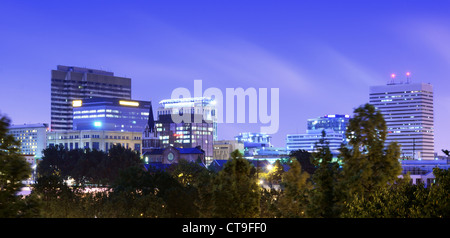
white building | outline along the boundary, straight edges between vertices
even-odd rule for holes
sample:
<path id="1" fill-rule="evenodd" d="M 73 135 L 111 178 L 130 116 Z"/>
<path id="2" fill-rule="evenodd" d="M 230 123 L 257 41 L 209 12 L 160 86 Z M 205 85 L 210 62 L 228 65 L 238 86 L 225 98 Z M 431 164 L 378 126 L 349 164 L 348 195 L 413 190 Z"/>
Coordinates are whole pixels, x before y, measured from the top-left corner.
<path id="1" fill-rule="evenodd" d="M 10 125 L 9 129 L 9 134 L 13 135 L 15 139 L 21 143 L 20 152 L 25 155 L 33 155 L 37 158 L 42 158 L 42 152 L 46 147 L 46 133 L 49 128 L 48 124 L 42 123 L 38 123 L 36 124 Z"/>
<path id="2" fill-rule="evenodd" d="M 68 131 L 64 131 L 60 132 L 54 131 L 47 134 L 47 146 L 53 146 L 57 145 L 62 146 L 68 150 L 88 148 L 92 150 L 94 149 L 103 151 L 107 152 L 114 145 L 119 144 L 126 148 L 129 148 L 142 153 L 142 132 L 127 132 L 115 131 L 93 130 L 72 130 Z"/>
<path id="3" fill-rule="evenodd" d="M 393 141 L 397 141 L 401 146 L 401 156 L 403 159 L 426 160 L 434 160 L 434 127 L 433 88 L 431 84 L 421 83 L 394 83 L 392 82 L 386 85 L 370 87 L 370 104 L 374 105 L 383 115 L 387 125 L 388 132 L 386 142 L 386 146 Z"/>

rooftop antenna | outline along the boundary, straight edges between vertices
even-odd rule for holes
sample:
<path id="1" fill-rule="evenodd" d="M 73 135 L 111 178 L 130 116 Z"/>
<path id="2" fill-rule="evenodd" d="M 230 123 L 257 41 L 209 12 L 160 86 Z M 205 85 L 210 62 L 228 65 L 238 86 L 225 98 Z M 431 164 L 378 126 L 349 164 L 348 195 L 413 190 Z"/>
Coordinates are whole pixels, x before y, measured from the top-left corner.
<path id="1" fill-rule="evenodd" d="M 410 72 L 406 72 L 406 76 L 407 82 L 405 83 L 410 83 L 411 81 L 410 82 L 410 77 L 411 73 Z"/>
<path id="2" fill-rule="evenodd" d="M 391 79 L 389 83 L 387 84 L 394 84 L 394 80 L 396 76 L 393 72 L 391 75 Z"/>

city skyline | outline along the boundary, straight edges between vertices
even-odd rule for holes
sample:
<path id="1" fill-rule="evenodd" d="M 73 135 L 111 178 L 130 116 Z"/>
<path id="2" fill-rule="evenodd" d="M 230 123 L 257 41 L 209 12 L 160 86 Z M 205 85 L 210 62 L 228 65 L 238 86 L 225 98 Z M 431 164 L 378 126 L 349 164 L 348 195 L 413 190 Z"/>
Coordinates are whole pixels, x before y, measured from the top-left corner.
<path id="1" fill-rule="evenodd" d="M 445 1 L 426 2 L 422 1 L 346 1 L 319 3 L 310 3 L 262 1 L 256 4 L 229 1 L 225 4 L 206 1 L 151 3 L 136 1 L 124 3 L 110 1 L 106 3 L 79 1 L 75 4 L 63 4 L 54 2 L 4 1 L 1 5 L 0 21 L 9 23 L 0 25 L 3 36 L 0 41 L 0 80 L 4 86 L 0 98 L 0 113 L 8 115 L 14 124 L 33 123 L 50 123 L 50 90 L 51 70 L 60 65 L 84 67 L 114 72 L 116 76 L 132 78 L 132 99 L 150 101 L 154 103 L 170 98 L 171 91 L 178 87 L 193 89 L 194 80 L 201 79 L 205 88 L 280 88 L 280 128 L 272 137 L 274 146 L 284 146 L 286 134 L 303 133 L 307 128 L 307 119 L 332 114 L 353 114 L 353 109 L 369 101 L 369 86 L 387 85 L 392 73 L 396 74 L 396 80 L 406 81 L 405 72 L 411 72 L 411 81 L 417 83 L 430 83 L 434 86 L 435 140 L 435 152 L 442 154 L 441 149 L 449 149 L 450 127 L 446 121 L 450 114 L 450 97 L 445 89 L 449 88 L 450 43 L 450 18 L 447 13 L 450 3 Z M 232 139 L 241 132 L 259 132 L 260 124 L 223 123 L 218 125 L 218 139 Z"/>

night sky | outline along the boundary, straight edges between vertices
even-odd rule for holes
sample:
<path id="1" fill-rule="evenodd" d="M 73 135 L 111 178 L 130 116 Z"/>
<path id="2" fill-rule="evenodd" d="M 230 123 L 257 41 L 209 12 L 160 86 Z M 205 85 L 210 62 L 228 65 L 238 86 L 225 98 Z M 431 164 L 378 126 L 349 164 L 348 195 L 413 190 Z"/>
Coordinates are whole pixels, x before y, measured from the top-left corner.
<path id="1" fill-rule="evenodd" d="M 203 88 L 216 87 L 225 92 L 225 88 L 280 88 L 280 127 L 278 133 L 272 135 L 274 146 L 284 147 L 287 133 L 305 133 L 307 119 L 330 114 L 353 114 L 353 109 L 369 101 L 369 86 L 387 84 L 392 73 L 397 74 L 397 80 L 405 80 L 405 72 L 411 72 L 411 81 L 430 83 L 434 86 L 435 134 L 435 150 L 441 154 L 441 149 L 450 149 L 450 93 L 450 1 L 379 0 L 351 1 L 218 1 L 169 1 L 17 1 L 1 0 L 0 5 L 0 113 L 8 115 L 14 124 L 31 123 L 50 123 L 50 71 L 58 65 L 76 66 L 113 71 L 117 76 L 132 77 L 132 98 L 138 100 L 152 100 L 155 109 L 160 100 L 170 98 L 173 88 L 184 87 L 193 91 L 195 78 L 203 80 Z M 258 132 L 261 124 L 241 123 L 219 124 L 219 139 L 232 139 L 240 132 Z"/>

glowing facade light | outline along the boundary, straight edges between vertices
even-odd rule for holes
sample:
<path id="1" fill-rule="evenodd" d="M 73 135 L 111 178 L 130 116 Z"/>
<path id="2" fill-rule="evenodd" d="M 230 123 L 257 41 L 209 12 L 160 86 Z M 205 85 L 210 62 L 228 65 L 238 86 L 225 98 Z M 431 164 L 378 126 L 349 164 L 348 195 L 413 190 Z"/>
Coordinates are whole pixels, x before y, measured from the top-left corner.
<path id="1" fill-rule="evenodd" d="M 410 72 L 406 72 L 406 76 L 410 76 Z"/>
<path id="2" fill-rule="evenodd" d="M 98 121 L 95 121 L 94 124 L 95 127 L 101 127 L 102 126 L 102 122 Z"/>
<path id="3" fill-rule="evenodd" d="M 396 75 L 395 74 L 391 74 L 391 78 L 395 78 Z"/>
<path id="4" fill-rule="evenodd" d="M 82 100 L 73 100 L 72 105 L 74 107 L 81 107 L 82 105 Z"/>
<path id="5" fill-rule="evenodd" d="M 120 105 L 129 106 L 137 107 L 139 106 L 139 102 L 133 101 L 128 101 L 120 100 L 119 103 Z"/>

